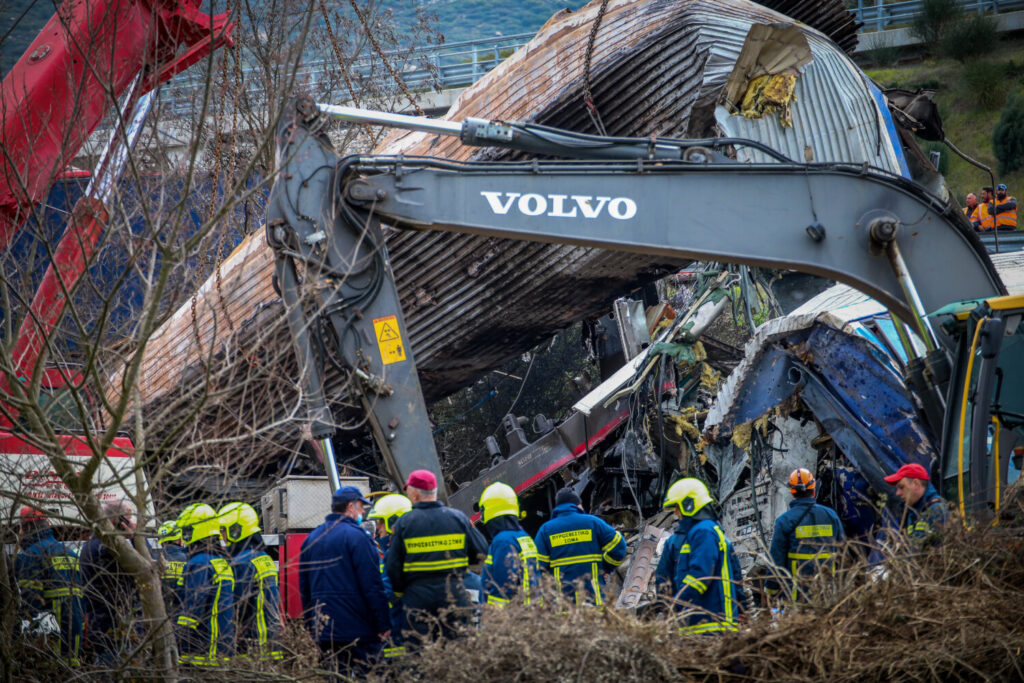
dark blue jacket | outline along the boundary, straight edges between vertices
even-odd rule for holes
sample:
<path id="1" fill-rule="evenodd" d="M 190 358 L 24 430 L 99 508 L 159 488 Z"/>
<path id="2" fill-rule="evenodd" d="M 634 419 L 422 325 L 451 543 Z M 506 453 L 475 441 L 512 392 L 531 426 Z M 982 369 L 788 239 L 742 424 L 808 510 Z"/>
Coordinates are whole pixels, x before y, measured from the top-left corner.
<path id="1" fill-rule="evenodd" d="M 273 560 L 263 549 L 258 537 L 250 537 L 229 547 L 235 582 L 234 594 L 237 635 L 243 648 L 257 651 L 260 658 L 264 660 L 281 659 L 284 655 L 279 641 L 282 628 L 277 568 Z"/>
<path id="2" fill-rule="evenodd" d="M 20 591 L 23 610 L 30 619 L 44 612 L 51 612 L 60 626 L 61 653 L 71 664 L 78 664 L 84 629 L 84 614 L 79 572 L 79 558 L 56 539 L 51 528 L 44 528 L 22 540 L 24 549 L 15 559 L 15 573 Z"/>
<path id="3" fill-rule="evenodd" d="M 160 546 L 160 558 L 165 602 L 168 606 L 169 614 L 173 619 L 181 609 L 181 598 L 184 582 L 184 569 L 187 563 L 188 557 L 183 547 L 170 543 Z"/>
<path id="4" fill-rule="evenodd" d="M 905 530 L 913 546 L 917 549 L 938 544 L 941 540 L 942 533 L 949 519 L 949 510 L 946 501 L 941 498 L 932 484 L 928 483 L 926 490 L 919 501 L 914 505 L 907 508 L 906 523 Z"/>
<path id="5" fill-rule="evenodd" d="M 400 598 L 394 593 L 390 579 L 385 569 L 384 558 L 388 550 L 392 536 L 387 536 L 376 539 L 379 552 L 381 576 L 388 602 L 391 631 L 390 638 L 391 642 L 384 647 L 383 651 L 385 658 L 391 658 L 405 654 L 403 643 L 402 630 L 405 624 L 405 617 L 403 608 Z"/>
<path id="6" fill-rule="evenodd" d="M 694 606 L 700 610 L 687 617 L 685 631 L 695 633 L 737 630 L 737 620 L 746 597 L 742 584 L 741 568 L 732 546 L 715 520 L 699 514 L 694 517 L 685 517 L 679 520 L 675 533 L 666 541 L 656 573 L 657 581 L 662 590 L 668 588 L 678 602 L 675 606 L 678 612 Z"/>
<path id="7" fill-rule="evenodd" d="M 90 642 L 101 648 L 109 646 L 112 641 L 104 639 L 119 637 L 122 631 L 142 613 L 134 578 L 122 569 L 114 556 L 102 543 L 98 537 L 93 536 L 84 545 L 80 554 L 80 565 Z"/>
<path id="8" fill-rule="evenodd" d="M 335 513 L 327 516 L 325 522 L 311 532 L 301 546 L 299 576 L 304 617 L 314 639 L 319 642 L 350 642 L 358 639 L 376 644 L 379 635 L 391 628 L 388 603 L 380 570 L 380 557 L 373 540 L 352 518 Z"/>
<path id="9" fill-rule="evenodd" d="M 219 555 L 198 548 L 189 552 L 189 558 L 184 571 L 184 581 L 182 593 L 182 612 L 177 618 L 180 662 L 200 666 L 213 666 L 223 663 L 232 655 L 235 634 L 234 621 L 234 577 L 229 560 Z"/>
<path id="10" fill-rule="evenodd" d="M 495 535 L 490 545 L 483 569 L 482 578 L 488 604 L 508 604 L 513 598 L 521 599 L 524 604 L 530 604 L 537 585 L 538 577 L 538 555 L 536 546 L 532 538 L 523 529 L 501 531 Z"/>
<path id="11" fill-rule="evenodd" d="M 770 590 L 776 590 L 785 585 L 794 600 L 798 597 L 798 586 L 791 579 L 799 576 L 810 577 L 816 574 L 824 560 L 830 560 L 829 565 L 834 564 L 832 559 L 845 539 L 842 523 L 835 511 L 828 507 L 816 503 L 813 497 L 794 498 L 790 503 L 790 508 L 776 520 L 770 549 L 770 556 L 779 576 L 768 580 L 766 587 Z"/>
<path id="12" fill-rule="evenodd" d="M 611 571 L 622 563 L 626 554 L 626 543 L 621 534 L 600 518 L 581 512 L 578 506 L 571 503 L 565 503 L 554 508 L 551 519 L 541 526 L 535 540 L 540 567 L 552 573 L 565 595 L 575 596 L 576 602 L 591 601 L 598 605 L 603 604 L 602 586 L 604 571 Z M 575 583 L 578 579 L 583 581 L 583 593 L 577 593 Z"/>

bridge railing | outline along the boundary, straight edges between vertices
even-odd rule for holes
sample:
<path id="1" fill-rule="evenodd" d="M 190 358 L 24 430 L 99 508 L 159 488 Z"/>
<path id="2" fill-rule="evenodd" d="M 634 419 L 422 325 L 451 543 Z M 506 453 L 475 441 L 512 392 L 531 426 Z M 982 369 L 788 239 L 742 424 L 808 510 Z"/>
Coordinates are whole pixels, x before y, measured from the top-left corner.
<path id="1" fill-rule="evenodd" d="M 401 69 L 400 77 L 411 90 L 424 91 L 436 86 L 445 89 L 468 87 L 534 37 L 533 32 L 514 35 L 451 43 L 406 51 L 384 53 L 389 63 Z M 892 2 L 885 0 L 858 0 L 849 10 L 865 29 L 878 30 L 911 23 L 922 12 L 923 0 L 907 0 Z M 203 76 L 196 69 L 173 78 L 164 88 L 161 96 L 162 110 L 174 116 L 183 116 L 193 109 L 205 84 Z M 297 73 L 297 81 L 315 90 L 338 72 L 335 59 L 324 59 L 306 63 Z M 1024 0 L 960 0 L 965 12 L 1000 12 L 1024 9 Z M 386 73 L 379 57 L 375 56 L 354 61 L 349 67 L 350 76 L 356 81 Z M 266 93 L 257 85 L 247 85 L 244 92 L 254 106 L 265 104 Z M 243 68 L 243 78 L 246 83 L 257 83 L 255 68 Z M 341 100 L 351 100 L 353 96 L 343 90 L 335 95 Z"/>

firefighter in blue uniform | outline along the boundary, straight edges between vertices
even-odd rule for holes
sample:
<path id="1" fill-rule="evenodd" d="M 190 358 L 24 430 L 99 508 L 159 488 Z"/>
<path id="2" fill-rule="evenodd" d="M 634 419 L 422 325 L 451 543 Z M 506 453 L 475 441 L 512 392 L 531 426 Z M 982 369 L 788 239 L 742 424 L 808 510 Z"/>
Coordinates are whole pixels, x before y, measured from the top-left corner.
<path id="1" fill-rule="evenodd" d="M 488 604 L 503 605 L 515 600 L 527 605 L 535 601 L 539 569 L 536 545 L 528 533 L 523 530 L 519 522 L 520 510 L 518 498 L 512 487 L 500 482 L 489 485 L 482 493 L 478 503 L 485 532 L 491 541 L 484 565 L 482 578 Z"/>
<path id="2" fill-rule="evenodd" d="M 281 660 L 284 656 L 280 641 L 282 625 L 277 567 L 267 552 L 261 536 L 258 515 L 252 506 L 243 502 L 232 502 L 222 507 L 218 512 L 222 533 L 230 556 L 234 580 L 234 607 L 237 644 L 236 651 L 246 653 L 263 661 Z"/>
<path id="3" fill-rule="evenodd" d="M 22 549 L 15 559 L 15 573 L 20 591 L 23 611 L 30 621 L 36 621 L 51 613 L 60 629 L 59 639 L 52 643 L 52 650 L 68 664 L 75 666 L 79 665 L 84 623 L 78 558 L 61 542 L 56 539 L 45 515 L 34 508 L 26 506 L 19 511 Z"/>
<path id="4" fill-rule="evenodd" d="M 380 558 L 380 570 L 388 601 L 391 627 L 391 635 L 390 642 L 384 644 L 383 654 L 386 659 L 398 657 L 405 654 L 402 635 L 405 619 L 400 598 L 395 595 L 385 568 L 384 559 L 391 543 L 394 526 L 399 518 L 412 509 L 412 502 L 403 494 L 389 494 L 382 497 L 375 502 L 368 518 L 376 520 L 375 536 Z"/>
<path id="5" fill-rule="evenodd" d="M 180 594 L 182 589 L 184 569 L 188 558 L 182 543 L 182 533 L 175 520 L 168 520 L 161 524 L 158 530 L 159 557 L 165 602 L 168 608 L 168 615 L 173 618 L 177 616 L 181 603 Z"/>
<path id="6" fill-rule="evenodd" d="M 396 521 L 390 546 L 385 559 L 386 570 L 396 595 L 401 598 L 405 612 L 407 630 L 415 634 L 417 639 L 428 637 L 440 627 L 440 635 L 450 638 L 457 635 L 458 627 L 472 621 L 473 604 L 464 584 L 469 565 L 484 560 L 487 552 L 487 543 L 462 512 L 446 506 L 437 499 L 437 476 L 426 470 L 415 470 L 408 476 L 405 490 L 414 508 Z"/>
<path id="7" fill-rule="evenodd" d="M 732 547 L 718 523 L 711 506 L 712 499 L 704 483 L 694 478 L 684 478 L 674 483 L 667 492 L 663 507 L 672 509 L 678 521 L 677 529 L 665 544 L 656 574 L 659 590 L 671 593 L 676 611 L 687 612 L 684 625 L 680 630 L 684 633 L 714 633 L 738 630 L 738 617 L 746 600 L 740 566 Z"/>
<path id="8" fill-rule="evenodd" d="M 177 629 L 180 663 L 198 666 L 217 666 L 226 662 L 231 655 L 234 641 L 234 577 L 230 563 L 223 555 L 220 545 L 220 525 L 216 511 L 206 503 L 194 503 L 183 510 L 177 521 L 187 548 L 188 560 L 184 570 L 182 592 L 182 609 L 177 619 Z"/>
<path id="9" fill-rule="evenodd" d="M 896 493 L 904 502 L 906 511 L 905 516 L 904 530 L 913 550 L 917 551 L 939 544 L 949 520 L 949 507 L 946 501 L 941 498 L 931 482 L 928 472 L 921 464 L 909 463 L 902 466 L 895 473 L 883 478 L 886 482 L 896 487 Z"/>
<path id="10" fill-rule="evenodd" d="M 834 510 L 815 501 L 816 480 L 809 470 L 800 468 L 793 471 L 789 478 L 790 491 L 793 496 L 789 509 L 776 520 L 770 549 L 770 556 L 775 568 L 776 575 L 765 583 L 769 593 L 777 591 L 784 586 L 792 600 L 806 597 L 805 591 L 799 585 L 820 572 L 825 567 L 834 568 L 835 558 L 845 537 L 841 521 Z"/>
<path id="11" fill-rule="evenodd" d="M 541 526 L 535 540 L 540 568 L 553 574 L 556 584 L 560 586 L 564 595 L 574 597 L 576 604 L 592 603 L 598 606 L 603 605 L 604 599 L 602 592 L 604 573 L 612 571 L 622 563 L 626 554 L 626 544 L 622 535 L 599 517 L 583 513 L 581 498 L 572 489 L 564 488 L 557 492 L 552 518 Z"/>

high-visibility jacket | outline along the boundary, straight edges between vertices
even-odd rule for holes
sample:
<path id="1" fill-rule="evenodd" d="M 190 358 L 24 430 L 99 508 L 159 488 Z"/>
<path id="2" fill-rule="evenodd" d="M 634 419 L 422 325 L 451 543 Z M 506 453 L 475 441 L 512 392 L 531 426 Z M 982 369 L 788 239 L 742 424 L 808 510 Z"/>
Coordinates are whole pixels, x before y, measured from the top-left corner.
<path id="1" fill-rule="evenodd" d="M 981 231 L 988 231 L 994 229 L 995 221 L 992 212 L 994 208 L 994 204 L 982 202 L 978 204 L 974 216 L 977 223 L 977 229 Z"/>
<path id="2" fill-rule="evenodd" d="M 536 546 L 532 538 L 523 529 L 502 531 L 496 534 L 491 542 L 485 562 L 482 576 L 488 604 L 503 605 L 515 599 L 522 600 L 523 604 L 531 604 L 535 596 L 538 577 L 538 555 Z"/>
<path id="3" fill-rule="evenodd" d="M 674 534 L 665 543 L 656 573 L 658 585 L 669 588 L 677 602 L 673 607 L 678 611 L 691 610 L 681 631 L 691 633 L 709 633 L 738 630 L 737 620 L 747 596 L 742 585 L 741 568 L 732 546 L 715 520 L 699 513 L 696 517 L 680 519 Z"/>
<path id="4" fill-rule="evenodd" d="M 202 666 L 215 666 L 225 662 L 233 653 L 234 634 L 234 575 L 229 560 L 219 555 L 201 550 L 192 550 L 185 568 L 182 595 L 182 612 L 177 619 L 180 663 Z"/>
<path id="5" fill-rule="evenodd" d="M 280 642 L 282 623 L 277 568 L 273 560 L 262 548 L 262 543 L 256 535 L 230 546 L 232 570 L 234 574 L 234 608 L 238 641 L 242 649 L 258 655 L 261 660 L 283 659 L 283 651 Z"/>
<path id="6" fill-rule="evenodd" d="M 767 589 L 776 590 L 784 584 L 795 601 L 799 597 L 797 579 L 814 575 L 824 566 L 834 566 L 834 558 L 845 536 L 841 521 L 835 511 L 828 507 L 816 503 L 813 497 L 792 499 L 789 509 L 776 520 L 770 549 L 770 556 L 778 574 L 767 582 Z"/>
<path id="7" fill-rule="evenodd" d="M 487 543 L 479 531 L 475 529 L 463 513 L 436 501 L 418 503 L 395 523 L 390 547 L 385 559 L 386 570 L 396 595 L 401 596 L 410 584 L 417 581 L 442 582 L 453 575 L 457 575 L 459 579 L 471 563 L 475 563 L 487 555 Z"/>
<path id="8" fill-rule="evenodd" d="M 376 540 L 378 548 L 380 561 L 379 568 L 387 597 L 391 629 L 390 642 L 385 643 L 382 653 L 386 659 L 398 657 L 405 654 L 404 642 L 402 631 L 405 621 L 403 606 L 400 599 L 394 593 L 390 580 L 387 575 L 384 560 L 389 547 L 392 536 L 388 535 Z"/>
<path id="9" fill-rule="evenodd" d="M 979 205 L 976 205 L 972 207 L 968 206 L 963 207 L 963 211 L 965 216 L 975 230 L 980 230 L 980 224 L 978 218 L 978 210 Z"/>
<path id="10" fill-rule="evenodd" d="M 1018 225 L 1017 220 L 1017 203 L 1014 197 L 1007 195 L 1001 200 L 997 198 L 994 201 L 994 209 L 992 212 L 995 216 L 997 228 L 1003 230 L 1016 230 Z"/>
<path id="11" fill-rule="evenodd" d="M 621 564 L 626 554 L 626 543 L 621 534 L 599 517 L 583 513 L 575 504 L 565 503 L 554 508 L 551 519 L 541 526 L 535 540 L 540 568 L 551 572 L 565 595 L 574 597 L 577 604 L 592 602 L 600 607 L 605 599 L 602 594 L 603 572 L 612 570 Z M 582 582 L 582 591 L 578 590 L 577 581 Z"/>
<path id="12" fill-rule="evenodd" d="M 165 603 L 168 607 L 169 616 L 175 617 L 180 610 L 181 604 L 181 597 L 184 581 L 184 569 L 187 563 L 188 557 L 183 547 L 169 542 L 160 547 L 159 556 Z"/>
<path id="13" fill-rule="evenodd" d="M 933 485 L 929 483 L 922 497 L 915 505 L 907 507 L 905 531 L 912 545 L 917 549 L 937 544 L 941 541 L 942 533 L 949 519 L 949 512 L 948 505 L 939 495 Z"/>
<path id="14" fill-rule="evenodd" d="M 79 665 L 84 625 L 83 610 L 78 557 L 55 538 L 52 529 L 46 528 L 24 539 L 23 544 L 26 548 L 15 558 L 15 573 L 20 591 L 23 610 L 30 618 L 46 612 L 52 613 L 60 626 L 60 639 L 53 643 L 55 653 L 73 665 Z"/>

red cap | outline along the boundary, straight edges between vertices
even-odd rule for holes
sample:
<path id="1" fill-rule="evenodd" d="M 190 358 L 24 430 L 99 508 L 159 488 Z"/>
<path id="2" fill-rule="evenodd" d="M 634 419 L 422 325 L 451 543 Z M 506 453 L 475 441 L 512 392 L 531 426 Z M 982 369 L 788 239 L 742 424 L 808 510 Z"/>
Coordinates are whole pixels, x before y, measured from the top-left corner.
<path id="1" fill-rule="evenodd" d="M 930 477 L 927 471 L 922 465 L 915 463 L 908 463 L 899 468 L 899 470 L 893 474 L 883 478 L 888 483 L 895 484 L 902 479 L 907 477 L 926 481 L 930 481 Z"/>
<path id="2" fill-rule="evenodd" d="M 407 479 L 406 486 L 428 491 L 437 488 L 437 483 L 436 476 L 428 470 L 420 469 L 412 472 Z"/>
<path id="3" fill-rule="evenodd" d="M 44 521 L 46 518 L 44 514 L 37 509 L 30 506 L 23 506 L 19 513 L 20 521 L 23 523 L 40 521 Z"/>

